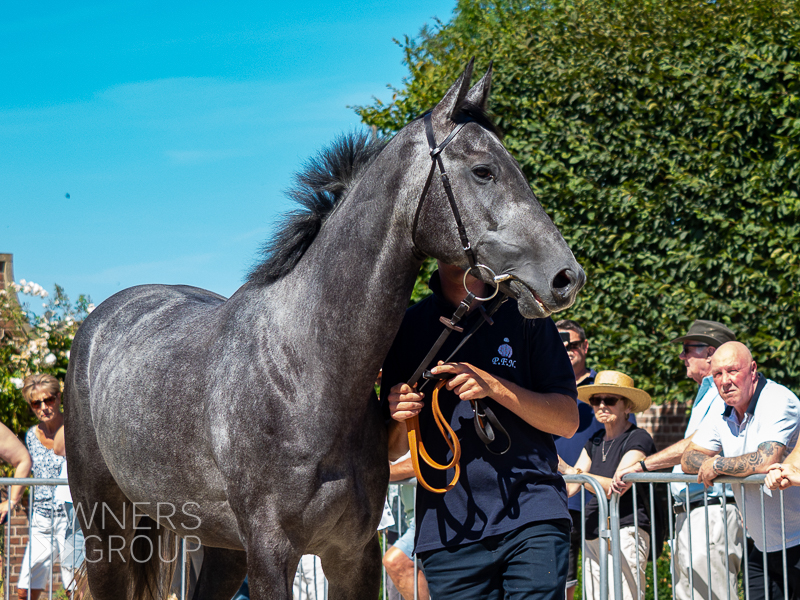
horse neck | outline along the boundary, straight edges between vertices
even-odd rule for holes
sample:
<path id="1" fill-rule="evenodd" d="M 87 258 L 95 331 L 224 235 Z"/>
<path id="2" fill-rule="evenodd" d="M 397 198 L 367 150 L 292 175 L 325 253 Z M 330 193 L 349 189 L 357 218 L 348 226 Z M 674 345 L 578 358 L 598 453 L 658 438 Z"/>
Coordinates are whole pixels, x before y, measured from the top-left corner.
<path id="1" fill-rule="evenodd" d="M 336 210 L 329 216 L 317 237 L 295 269 L 281 280 L 263 289 L 271 304 L 280 303 L 280 310 L 291 324 L 285 333 L 298 343 L 297 351 L 304 354 L 312 370 L 322 371 L 322 378 L 336 378 L 336 384 L 355 393 L 372 383 L 401 323 L 421 263 L 412 253 L 410 218 L 427 173 L 417 167 L 403 167 L 397 156 L 389 152 L 386 156 L 382 154 Z"/>

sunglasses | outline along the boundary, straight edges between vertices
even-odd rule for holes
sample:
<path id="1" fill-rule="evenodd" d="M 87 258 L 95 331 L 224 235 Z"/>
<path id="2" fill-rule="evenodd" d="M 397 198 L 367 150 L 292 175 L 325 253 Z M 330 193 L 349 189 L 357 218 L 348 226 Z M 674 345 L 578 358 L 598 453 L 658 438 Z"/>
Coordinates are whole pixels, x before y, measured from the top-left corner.
<path id="1" fill-rule="evenodd" d="M 684 344 L 682 353 L 685 354 L 689 354 L 691 350 L 691 348 L 703 348 L 709 346 L 706 344 Z"/>
<path id="2" fill-rule="evenodd" d="M 30 402 L 31 408 L 38 409 L 42 407 L 44 403 L 51 404 L 55 403 L 57 401 L 57 397 L 51 396 L 40 400 L 32 401 Z"/>
<path id="3" fill-rule="evenodd" d="M 583 347 L 584 341 L 576 341 L 574 342 L 570 342 L 565 344 L 565 348 L 567 351 L 572 350 L 577 350 Z"/>
<path id="4" fill-rule="evenodd" d="M 614 407 L 621 398 L 614 396 L 607 396 L 595 395 L 589 398 L 589 404 L 594 407 L 599 407 L 601 403 L 605 404 L 608 407 Z"/>

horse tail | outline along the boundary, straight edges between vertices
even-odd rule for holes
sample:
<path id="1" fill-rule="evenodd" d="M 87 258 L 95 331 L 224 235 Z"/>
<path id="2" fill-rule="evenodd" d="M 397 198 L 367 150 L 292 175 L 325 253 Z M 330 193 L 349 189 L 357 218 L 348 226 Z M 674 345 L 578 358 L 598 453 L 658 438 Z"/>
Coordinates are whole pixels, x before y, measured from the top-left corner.
<path id="1" fill-rule="evenodd" d="M 180 548 L 177 535 L 165 528 L 161 527 L 149 516 L 143 516 L 135 528 L 126 530 L 125 547 L 130 549 L 126 567 L 129 585 L 125 600 L 163 600 L 169 594 L 179 557 Z M 87 565 L 85 560 L 75 575 L 75 588 L 73 597 L 77 600 L 94 600 L 89 587 Z"/>
<path id="2" fill-rule="evenodd" d="M 178 536 L 168 529 L 159 526 L 157 522 L 148 516 L 143 516 L 133 531 L 130 547 L 131 562 L 130 567 L 131 587 L 130 585 L 128 600 L 161 600 L 169 594 L 176 566 L 180 560 L 179 551 Z"/>

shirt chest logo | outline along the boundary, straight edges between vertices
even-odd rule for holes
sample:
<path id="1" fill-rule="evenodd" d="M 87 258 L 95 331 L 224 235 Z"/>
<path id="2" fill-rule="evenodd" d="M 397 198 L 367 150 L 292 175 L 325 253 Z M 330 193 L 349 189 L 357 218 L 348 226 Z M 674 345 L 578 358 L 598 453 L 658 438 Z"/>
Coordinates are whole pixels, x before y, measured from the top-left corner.
<path id="1" fill-rule="evenodd" d="M 504 342 L 497 350 L 498 355 L 492 359 L 492 365 L 504 366 L 516 369 L 516 359 L 512 359 L 513 350 L 509 343 L 509 338 L 504 338 Z"/>

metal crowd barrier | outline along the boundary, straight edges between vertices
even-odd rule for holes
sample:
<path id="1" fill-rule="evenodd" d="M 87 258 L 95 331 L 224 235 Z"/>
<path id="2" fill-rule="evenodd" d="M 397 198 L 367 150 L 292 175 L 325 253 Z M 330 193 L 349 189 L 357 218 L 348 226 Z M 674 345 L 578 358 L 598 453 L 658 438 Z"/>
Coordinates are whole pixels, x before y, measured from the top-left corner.
<path id="1" fill-rule="evenodd" d="M 584 573 L 581 595 L 582 600 L 623 600 L 624 595 L 621 569 L 614 566 L 620 564 L 620 531 L 619 496 L 615 493 L 609 501 L 605 499 L 601 485 L 590 474 L 564 476 L 565 481 L 591 485 L 598 499 L 599 539 L 610 541 L 610 550 L 599 553 L 599 597 L 587 598 L 586 578 Z M 650 510 L 650 561 L 652 566 L 653 599 L 659 599 L 659 584 L 656 557 L 659 551 L 652 542 L 656 537 L 657 501 L 654 485 L 659 484 L 679 483 L 685 485 L 696 482 L 696 476 L 667 473 L 644 473 L 625 476 L 624 480 L 634 485 L 627 493 L 632 494 L 635 516 L 638 506 L 637 486 L 647 486 Z M 305 557 L 298 567 L 294 585 L 295 600 L 325 600 L 327 596 L 327 584 L 321 571 L 318 557 Z M 674 600 L 676 587 L 676 516 L 673 511 L 674 499 L 670 487 L 666 485 L 667 503 L 667 531 L 666 540 L 669 547 L 670 581 Z M 694 569 L 688 571 L 691 600 L 740 600 L 731 594 L 728 582 L 717 582 L 709 575 L 707 594 L 695 594 Z M 746 478 L 718 477 L 715 482 L 739 486 L 743 500 L 746 486 L 759 486 L 761 536 L 766 539 L 763 475 L 755 475 Z M 693 549 L 702 543 L 707 551 L 709 544 L 708 511 L 709 498 L 707 490 L 702 496 L 705 519 L 705 540 L 692 540 L 691 515 L 693 511 L 688 502 L 688 493 L 684 494 L 689 541 L 687 564 L 692 565 Z M 750 600 L 749 585 L 749 564 L 747 537 L 746 506 L 738 507 L 745 533 L 742 543 L 741 583 L 744 600 Z M 4 524 L 5 535 L 4 544 L 4 584 L 5 598 L 11 598 L 11 517 Z M 783 492 L 779 491 L 780 511 L 784 600 L 790 600 L 786 551 L 786 518 L 784 513 Z M 11 485 L 37 486 L 65 485 L 68 481 L 60 479 L 24 479 L 0 478 L 0 484 L 9 491 Z M 189 548 L 181 540 L 180 600 L 186 599 Z M 399 492 L 393 510 L 398 537 L 408 528 L 405 519 L 406 510 Z M 764 592 L 765 600 L 781 600 L 770 597 L 767 570 L 767 555 L 763 552 Z M 644 598 L 643 582 L 639 575 L 641 566 L 636 562 L 636 598 Z M 585 519 L 580 523 L 582 556 L 586 556 L 586 540 Z M 383 570 L 382 600 L 388 600 L 388 576 Z M 581 486 L 581 511 L 584 515 L 588 492 Z M 413 597 L 417 600 L 417 560 L 414 556 L 415 575 Z M 52 600 L 55 592 L 51 577 L 47 590 L 47 599 Z M 724 514 L 731 502 L 723 495 L 720 503 Z M 706 551 L 707 573 L 711 573 L 711 557 Z M 638 519 L 634 517 L 637 548 L 639 535 Z M 388 548 L 386 535 L 381 535 L 383 552 Z M 390 484 L 398 491 L 400 485 L 409 485 L 407 481 Z M 729 553 L 729 542 L 726 528 L 725 537 L 725 552 Z M 56 540 L 51 526 L 51 548 Z M 717 590 L 717 586 L 726 588 L 724 594 Z M 31 539 L 31 523 L 29 522 L 28 539 Z M 800 590 L 795 590 L 795 596 L 800 597 Z M 607 549 L 608 544 L 600 544 Z M 583 571 L 583 563 L 578 567 Z"/>
<path id="2" fill-rule="evenodd" d="M 294 600 L 327 600 L 327 584 L 322 574 L 319 557 L 305 556 L 298 566 L 293 587 L 294 591 Z M 35 498 L 35 486 L 55 486 L 68 484 L 67 479 L 0 478 L 0 487 L 5 487 L 8 494 L 12 485 L 21 485 L 31 487 L 28 505 L 28 544 L 31 544 L 33 522 L 31 507 Z M 17 595 L 11 593 L 12 565 L 11 549 L 12 517 L 19 513 L 11 512 L 2 527 L 4 533 L 3 546 L 3 587 L 5 600 L 16 599 Z M 186 600 L 189 589 L 189 572 L 191 568 L 190 554 L 196 549 L 181 538 L 178 552 L 181 558 L 179 581 L 173 582 L 174 598 Z M 59 590 L 54 588 L 55 562 L 61 559 L 53 525 L 57 515 L 50 513 L 50 546 L 54 552 L 51 564 L 50 577 L 45 590 L 47 600 L 52 600 Z M 77 523 L 73 516 L 73 530 L 71 545 L 74 550 Z M 33 559 L 29 553 L 29 569 Z"/>
<path id="3" fill-rule="evenodd" d="M 666 485 L 668 530 L 667 542 L 670 546 L 670 572 L 673 600 L 675 596 L 676 582 L 676 560 L 677 554 L 676 524 L 677 516 L 674 512 L 673 507 L 682 505 L 682 512 L 686 514 L 688 541 L 688 556 L 684 557 L 688 565 L 694 565 L 693 550 L 699 542 L 706 551 L 706 574 L 712 574 L 711 556 L 708 551 L 710 542 L 709 511 L 709 489 L 703 492 L 702 506 L 692 507 L 689 502 L 688 484 L 697 483 L 697 475 L 665 473 L 640 473 L 624 476 L 624 481 L 634 484 L 629 493 L 633 493 L 635 515 L 637 498 L 636 489 L 637 485 L 647 485 L 650 499 L 651 540 L 655 539 L 655 519 L 654 484 L 677 483 L 686 485 L 682 500 L 676 502 L 669 485 Z M 735 507 L 743 529 L 742 547 L 741 586 L 744 600 L 750 600 L 749 580 L 749 541 L 745 488 L 759 486 L 760 523 L 756 525 L 763 540 L 767 540 L 765 501 L 764 475 L 753 475 L 743 478 L 722 476 L 715 478 L 714 483 L 728 484 L 739 490 L 743 505 Z M 715 581 L 713 576 L 708 575 L 707 593 L 699 597 L 695 592 L 694 578 L 695 568 L 688 568 L 688 583 L 692 599 L 739 600 L 733 597 L 727 580 Z M 779 497 L 780 512 L 783 600 L 790 600 L 786 549 L 786 517 L 784 507 L 784 490 L 768 492 Z M 691 514 L 703 507 L 705 540 L 692 540 Z M 777 598 L 770 598 L 767 552 L 762 551 L 762 566 L 764 573 L 764 599 L 769 600 L 781 600 Z M 735 502 L 724 494 L 717 499 L 722 512 L 727 520 L 727 509 Z M 735 541 L 729 539 L 728 528 L 723 526 L 725 555 L 731 560 L 731 545 Z M 609 502 L 613 529 L 614 513 L 618 514 L 619 497 L 615 493 Z M 658 586 L 657 565 L 652 561 L 652 579 L 654 587 L 654 598 L 658 598 Z M 618 592 L 621 588 L 619 569 L 614 569 L 614 589 Z M 618 548 L 612 548 L 615 562 L 619 559 Z M 724 595 L 715 589 L 715 585 L 725 588 Z M 652 558 L 656 556 L 656 548 L 651 548 Z M 794 590 L 794 597 L 800 596 L 800 590 Z M 642 593 L 640 581 L 636 591 Z M 611 536 L 618 533 L 619 527 Z M 617 600 L 623 596 L 616 595 Z"/>

